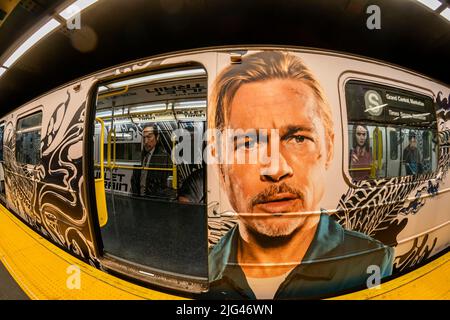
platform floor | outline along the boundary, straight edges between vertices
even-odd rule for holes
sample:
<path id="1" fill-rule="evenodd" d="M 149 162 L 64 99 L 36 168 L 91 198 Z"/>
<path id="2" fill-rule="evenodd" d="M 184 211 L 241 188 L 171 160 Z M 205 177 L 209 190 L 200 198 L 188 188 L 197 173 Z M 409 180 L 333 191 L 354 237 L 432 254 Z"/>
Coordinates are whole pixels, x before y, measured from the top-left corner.
<path id="1" fill-rule="evenodd" d="M 188 204 L 150 199 L 144 197 L 134 198 L 115 194 L 113 199 L 107 192 L 106 196 L 108 208 L 108 223 L 101 230 L 104 250 L 111 255 L 152 268 L 158 269 L 164 266 L 164 270 L 172 273 L 208 279 L 208 274 L 207 266 L 208 260 L 207 230 L 206 219 L 206 205 Z"/>
<path id="2" fill-rule="evenodd" d="M 25 293 L 15 281 L 11 276 L 6 268 L 0 262 L 0 300 L 29 300 L 28 296 Z"/>
<path id="3" fill-rule="evenodd" d="M 181 299 L 179 297 L 163 293 L 130 283 L 108 274 L 80 261 L 33 232 L 5 208 L 0 205 L 0 260 L 6 269 L 2 270 L 0 265 L 0 299 L 64 299 L 72 300 L 79 299 L 99 300 L 106 299 Z M 350 300 L 383 299 L 450 299 L 450 252 L 424 266 L 405 275 L 382 284 L 380 289 L 365 290 L 333 298 Z M 71 289 L 67 287 L 68 267 L 73 265 L 79 266 L 81 273 L 80 289 Z M 4 274 L 6 270 L 12 276 Z"/>

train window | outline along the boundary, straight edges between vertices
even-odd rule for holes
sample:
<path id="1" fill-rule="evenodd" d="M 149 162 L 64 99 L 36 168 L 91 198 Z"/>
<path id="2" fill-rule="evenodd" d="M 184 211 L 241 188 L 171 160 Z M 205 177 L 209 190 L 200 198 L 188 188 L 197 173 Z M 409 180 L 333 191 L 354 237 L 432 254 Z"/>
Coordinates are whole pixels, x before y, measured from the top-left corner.
<path id="1" fill-rule="evenodd" d="M 432 135 L 430 131 L 424 131 L 422 132 L 423 150 L 423 157 L 425 160 L 426 161 L 432 157 L 432 151 L 430 147 L 432 146 Z"/>
<path id="2" fill-rule="evenodd" d="M 28 116 L 18 119 L 16 130 L 16 161 L 20 163 L 25 164 L 35 165 L 39 163 L 41 158 L 41 134 L 42 112 L 38 112 Z"/>
<path id="3" fill-rule="evenodd" d="M 361 180 L 378 177 L 382 177 L 386 176 L 384 163 L 385 157 L 385 147 L 386 128 L 375 125 L 369 125 L 362 123 L 354 123 L 350 126 L 349 133 L 351 146 L 349 156 L 349 170 L 352 177 L 357 180 Z"/>
<path id="4" fill-rule="evenodd" d="M 116 257 L 137 265 L 149 274 L 157 270 L 189 278 L 203 279 L 207 284 L 207 221 L 205 187 L 205 166 L 201 161 L 203 135 L 206 128 L 207 79 L 205 70 L 199 66 L 186 66 L 102 83 L 98 90 L 96 116 L 104 122 L 104 140 L 100 141 L 100 125 L 96 124 L 95 151 L 101 143 L 104 147 L 105 186 L 108 216 L 108 222 L 101 230 L 106 258 Z M 96 177 L 100 176 L 99 169 L 100 156 L 95 154 Z"/>
<path id="5" fill-rule="evenodd" d="M 389 133 L 390 155 L 390 160 L 397 160 L 398 158 L 398 147 L 399 145 L 398 134 L 397 130 L 393 129 L 395 130 L 390 130 Z M 388 128 L 391 129 L 393 128 Z"/>
<path id="6" fill-rule="evenodd" d="M 436 145 L 437 125 L 433 101 L 430 97 L 390 87 L 378 85 L 360 81 L 351 80 L 345 85 L 349 134 L 349 162 L 348 166 L 350 175 L 354 181 L 421 174 L 435 171 L 437 164 L 437 149 Z"/>
<path id="7" fill-rule="evenodd" d="M 114 159 L 118 162 L 124 162 L 122 163 L 131 162 L 135 163 L 140 161 L 141 149 L 141 143 L 116 143 L 112 145 L 115 147 L 115 155 Z M 108 150 L 108 145 L 106 142 L 104 145 L 104 150 Z M 108 154 L 106 152 L 104 155 L 104 160 L 107 161 Z"/>

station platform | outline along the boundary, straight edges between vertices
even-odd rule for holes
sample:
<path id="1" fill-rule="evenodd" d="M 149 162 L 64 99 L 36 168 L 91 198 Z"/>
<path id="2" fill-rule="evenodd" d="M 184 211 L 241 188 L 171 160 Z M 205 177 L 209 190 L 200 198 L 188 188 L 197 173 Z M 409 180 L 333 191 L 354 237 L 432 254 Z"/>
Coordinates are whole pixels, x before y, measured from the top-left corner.
<path id="1" fill-rule="evenodd" d="M 79 260 L 35 233 L 18 219 L 4 207 L 0 205 L 0 299 L 67 300 L 125 300 L 156 299 L 173 300 L 182 298 L 143 287 L 120 279 L 114 276 L 101 271 Z M 419 299 L 434 300 L 441 299 L 450 300 L 450 252 L 447 253 L 420 268 L 413 270 L 407 274 L 381 284 L 380 289 L 368 289 L 332 298 L 338 300 L 362 300 L 381 299 L 388 300 Z M 74 265 L 78 266 L 81 272 L 80 285 L 79 289 L 71 289 L 67 286 L 68 268 Z"/>

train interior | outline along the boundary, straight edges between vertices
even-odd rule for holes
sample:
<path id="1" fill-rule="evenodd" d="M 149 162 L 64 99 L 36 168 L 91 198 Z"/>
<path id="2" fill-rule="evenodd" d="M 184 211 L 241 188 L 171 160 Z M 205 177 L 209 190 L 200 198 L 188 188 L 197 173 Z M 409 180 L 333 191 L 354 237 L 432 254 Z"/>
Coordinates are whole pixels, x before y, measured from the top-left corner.
<path id="1" fill-rule="evenodd" d="M 365 180 L 398 177 L 431 173 L 436 170 L 438 158 L 438 135 L 435 105 L 431 97 L 389 87 L 380 86 L 352 80 L 346 84 L 346 91 L 349 147 L 348 164 L 350 177 L 355 182 Z"/>
<path id="2" fill-rule="evenodd" d="M 189 65 L 137 75 L 100 84 L 97 91 L 94 145 L 94 163 L 96 182 L 96 195 L 104 257 L 115 259 L 134 266 L 142 276 L 151 277 L 154 273 L 177 276 L 190 281 L 207 283 L 208 275 L 207 221 L 205 183 L 205 166 L 202 162 L 203 138 L 206 126 L 207 79 L 205 70 L 200 66 Z M 106 208 L 97 200 L 105 192 Z"/>

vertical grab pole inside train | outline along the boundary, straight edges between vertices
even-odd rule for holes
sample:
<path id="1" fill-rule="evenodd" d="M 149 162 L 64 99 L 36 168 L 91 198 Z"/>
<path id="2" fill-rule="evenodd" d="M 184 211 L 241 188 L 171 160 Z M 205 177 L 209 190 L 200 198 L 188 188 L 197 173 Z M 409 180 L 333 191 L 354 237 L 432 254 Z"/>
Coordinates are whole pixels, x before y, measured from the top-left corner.
<path id="1" fill-rule="evenodd" d="M 105 125 L 103 120 L 99 118 L 96 118 L 96 121 L 100 123 L 101 127 L 100 138 L 100 145 L 99 143 L 100 151 L 100 178 L 95 179 L 95 186 L 96 198 L 97 210 L 100 227 L 104 227 L 107 223 L 108 219 L 108 215 L 106 202 L 105 187 L 104 183 L 105 179 L 104 174 L 104 135 Z"/>
<path id="2" fill-rule="evenodd" d="M 173 175 L 172 180 L 172 187 L 175 191 L 176 190 L 178 185 L 177 182 L 177 170 L 176 159 L 177 158 L 173 157 L 172 162 L 172 171 Z M 176 140 L 175 136 L 172 136 L 172 150 L 175 150 Z"/>
<path id="3" fill-rule="evenodd" d="M 376 128 L 373 132 L 372 137 L 372 142 L 373 140 L 372 147 L 372 160 L 370 176 L 371 179 L 375 179 L 376 178 L 377 168 L 377 145 L 376 132 Z"/>
<path id="4" fill-rule="evenodd" d="M 376 127 L 374 131 L 373 132 L 373 151 L 372 149 L 373 154 L 372 158 L 373 158 L 371 169 L 370 177 L 373 179 L 377 179 L 377 173 L 382 169 L 383 153 L 383 136 L 382 132 L 379 127 Z"/>
<path id="5" fill-rule="evenodd" d="M 116 166 L 116 131 L 114 127 L 113 130 L 113 159 L 113 168 L 117 167 Z"/>
<path id="6" fill-rule="evenodd" d="M 107 139 L 107 168 L 112 169 L 116 168 L 116 135 L 115 128 L 113 128 L 109 131 Z M 113 147 L 111 147 L 111 143 L 113 139 Z M 113 157 L 111 161 L 111 159 L 111 152 Z"/>
<path id="7" fill-rule="evenodd" d="M 110 146 L 112 130 L 110 130 L 107 137 L 107 168 L 110 168 L 111 166 L 111 150 Z"/>

